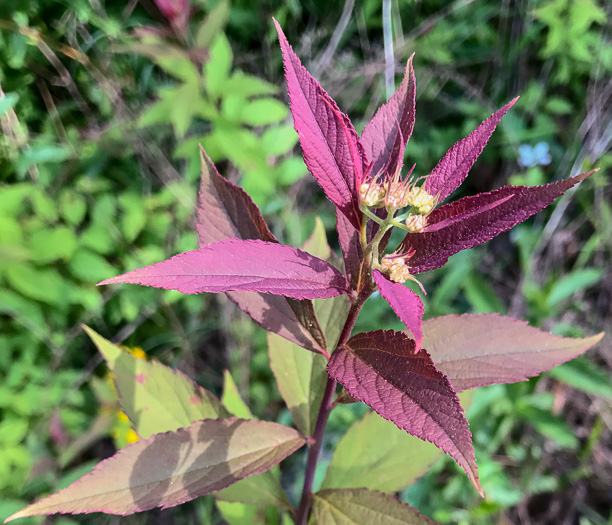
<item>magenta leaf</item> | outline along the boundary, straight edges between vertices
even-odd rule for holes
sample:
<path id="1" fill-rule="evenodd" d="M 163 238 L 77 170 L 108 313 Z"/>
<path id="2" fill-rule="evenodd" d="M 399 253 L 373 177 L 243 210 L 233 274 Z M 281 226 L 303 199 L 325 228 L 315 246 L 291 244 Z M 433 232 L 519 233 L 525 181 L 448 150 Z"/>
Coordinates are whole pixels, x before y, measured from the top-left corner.
<path id="1" fill-rule="evenodd" d="M 212 162 L 203 149 L 200 150 L 202 172 L 197 213 L 196 230 L 198 234 L 200 247 L 229 238 L 252 239 L 258 239 L 276 243 L 276 239 L 270 231 L 257 206 L 245 191 L 221 176 Z"/>
<path id="2" fill-rule="evenodd" d="M 341 113 L 337 105 L 314 78 L 305 69 L 289 44 L 279 24 L 275 21 L 283 56 L 291 110 L 294 120 L 294 126 L 298 134 L 306 165 L 328 197 L 342 212 L 356 229 L 360 228 L 360 215 L 356 181 L 361 179 L 363 172 L 363 147 L 348 117 Z"/>
<path id="3" fill-rule="evenodd" d="M 490 116 L 475 130 L 465 138 L 458 142 L 451 148 L 447 152 L 425 181 L 424 188 L 430 195 L 438 195 L 438 203 L 443 200 L 462 183 L 474 163 L 484 148 L 503 115 L 514 105 L 518 98 L 518 96 L 502 108 Z"/>
<path id="4" fill-rule="evenodd" d="M 601 340 L 604 333 L 585 338 L 567 338 L 551 334 L 530 326 L 524 321 L 494 314 L 465 314 L 463 315 L 447 315 L 427 320 L 423 324 L 424 337 L 423 342 L 438 369 L 446 375 L 457 392 L 481 386 L 503 383 L 511 383 L 527 379 L 576 357 L 585 352 Z"/>
<path id="5" fill-rule="evenodd" d="M 196 226 L 200 247 L 229 238 L 252 239 L 260 239 L 264 241 L 277 242 L 275 238 L 268 228 L 257 206 L 245 191 L 219 175 L 213 163 L 202 149 L 201 154 L 202 175 Z M 255 292 L 233 292 L 227 292 L 228 297 L 260 326 L 281 336 L 313 352 L 324 353 L 326 347 L 325 340 L 311 302 Z"/>
<path id="6" fill-rule="evenodd" d="M 428 271 L 443 266 L 451 255 L 485 242 L 523 221 L 546 207 L 570 188 L 597 171 L 593 170 L 568 179 L 541 186 L 530 187 L 518 186 L 507 186 L 491 192 L 463 198 L 432 211 L 427 220 L 427 228 L 431 227 L 433 231 L 426 231 L 422 233 L 408 233 L 402 242 L 401 251 L 406 251 L 411 248 L 415 250 L 415 254 L 409 261 L 412 274 Z M 447 226 L 436 230 L 436 224 L 443 221 L 449 221 Z M 463 220 L 455 221 L 456 216 L 463 216 Z M 485 212 L 479 213 L 479 208 L 485 208 Z"/>
<path id="7" fill-rule="evenodd" d="M 256 240 L 228 239 L 177 255 L 167 260 L 104 281 L 98 284 L 132 283 L 166 289 L 173 289 L 186 294 L 209 292 L 215 293 L 235 290 L 254 291 L 303 299 L 326 298 L 348 293 L 348 284 L 342 274 L 328 263 L 293 247 Z"/>
<path id="8" fill-rule="evenodd" d="M 415 293 L 400 283 L 392 282 L 377 270 L 374 270 L 373 275 L 374 280 L 377 285 L 383 298 L 387 301 L 399 317 L 413 334 L 415 341 L 415 353 L 420 351 L 423 337 L 421 322 L 424 312 L 424 306 L 419 296 Z"/>
<path id="9" fill-rule="evenodd" d="M 29 516 L 59 513 L 82 513 L 103 512 L 109 514 L 126 515 L 154 508 L 168 508 L 224 488 L 246 477 L 267 471 L 303 445 L 307 441 L 298 431 L 276 423 L 233 418 L 196 420 L 191 426 L 168 432 L 157 434 L 127 446 L 108 459 L 98 464 L 91 473 L 85 475 L 66 488 L 10 516 L 6 521 Z"/>
<path id="10" fill-rule="evenodd" d="M 332 354 L 328 367 L 329 374 L 344 386 L 351 396 L 367 404 L 380 415 L 411 435 L 430 442 L 455 459 L 464 470 L 482 496 L 482 489 L 479 482 L 470 432 L 459 401 L 446 376 L 437 370 L 426 350 L 414 354 L 415 343 L 403 333 L 383 330 L 355 335 L 349 340 L 346 346 L 341 346 Z"/>
<path id="11" fill-rule="evenodd" d="M 373 163 L 371 173 L 375 175 L 386 170 L 392 175 L 402 166 L 405 147 L 412 134 L 415 120 L 415 77 L 411 56 L 407 63 L 404 77 L 400 85 L 388 102 L 382 105 L 368 124 L 364 127 L 361 139 L 365 152 L 367 160 Z"/>

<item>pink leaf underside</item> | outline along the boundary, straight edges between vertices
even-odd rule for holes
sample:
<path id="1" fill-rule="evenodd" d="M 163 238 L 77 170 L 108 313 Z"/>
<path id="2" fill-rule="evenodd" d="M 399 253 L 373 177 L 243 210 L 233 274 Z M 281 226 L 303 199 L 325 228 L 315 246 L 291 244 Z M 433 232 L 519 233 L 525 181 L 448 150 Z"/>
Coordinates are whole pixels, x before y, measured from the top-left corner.
<path id="1" fill-rule="evenodd" d="M 332 354 L 328 367 L 329 374 L 343 385 L 351 396 L 373 408 L 377 413 L 411 435 L 430 442 L 454 458 L 465 471 L 477 490 L 483 494 L 479 483 L 470 432 L 459 401 L 447 378 L 436 369 L 426 351 L 414 352 L 414 342 L 403 333 L 383 330 L 355 335 L 349 340 L 346 346 L 341 346 Z"/>
<path id="2" fill-rule="evenodd" d="M 443 200 L 463 182 L 473 164 L 481 153 L 503 115 L 513 106 L 518 99 L 517 97 L 493 114 L 468 136 L 452 146 L 424 182 L 424 188 L 432 195 L 439 195 L 438 202 Z"/>
<path id="3" fill-rule="evenodd" d="M 602 339 L 603 333 L 585 338 L 567 338 L 551 334 L 530 326 L 524 321 L 494 314 L 466 314 L 462 315 L 448 315 L 426 320 L 423 324 L 424 339 L 423 346 L 427 348 L 437 368 L 447 376 L 455 390 L 459 392 L 480 386 L 521 381 L 545 371 L 576 357 L 586 351 Z"/>
<path id="4" fill-rule="evenodd" d="M 301 299 L 327 298 L 348 293 L 348 284 L 342 274 L 328 263 L 293 247 L 256 240 L 229 239 L 177 255 L 167 260 L 104 281 L 98 284 L 130 283 L 175 290 L 187 294 L 207 292 L 217 293 L 238 290 L 268 293 Z"/>
<path id="5" fill-rule="evenodd" d="M 226 419 L 207 419 L 195 422 L 191 426 L 155 435 L 127 446 L 108 459 L 99 463 L 91 473 L 87 474 L 66 488 L 14 514 L 9 520 L 28 516 L 59 513 L 83 513 L 102 512 L 110 514 L 125 515 L 159 507 L 168 508 L 221 489 L 249 476 L 267 471 L 303 445 L 306 440 L 298 431 L 276 423 L 230 418 Z"/>
<path id="6" fill-rule="evenodd" d="M 349 282 L 353 283 L 358 276 L 363 255 L 363 250 L 359 238 L 359 233 L 350 223 L 343 213 L 336 210 L 337 222 L 337 229 L 339 241 L 343 256 L 345 271 L 348 278 Z"/>
<path id="7" fill-rule="evenodd" d="M 413 334 L 415 341 L 415 353 L 420 350 L 423 337 L 421 322 L 424 312 L 424 306 L 419 296 L 411 290 L 407 288 L 402 284 L 393 282 L 388 279 L 381 273 L 377 270 L 374 270 L 373 275 L 374 280 L 378 287 L 382 296 L 390 305 L 401 320 Z"/>
<path id="8" fill-rule="evenodd" d="M 400 85 L 388 102 L 382 105 L 368 124 L 364 127 L 361 139 L 367 160 L 373 163 L 371 172 L 374 176 L 388 168 L 389 173 L 395 173 L 396 169 L 402 166 L 405 147 L 412 134 L 415 120 L 415 77 L 411 56 L 406 67 L 404 77 Z"/>
<path id="9" fill-rule="evenodd" d="M 436 231 L 426 231 L 422 233 L 408 233 L 402 242 L 400 250 L 405 251 L 411 248 L 416 252 L 409 262 L 412 274 L 428 271 L 443 266 L 451 255 L 485 242 L 528 218 L 543 209 L 573 186 L 595 172 L 590 171 L 569 179 L 535 187 L 507 186 L 494 191 L 460 199 L 433 211 L 428 217 L 428 226 Z M 448 220 L 448 226 L 436 230 L 436 224 Z M 460 215 L 464 220 L 455 221 Z M 481 208 L 487 210 L 481 213 Z"/>
<path id="10" fill-rule="evenodd" d="M 298 134 L 306 165 L 328 197 L 346 216 L 355 228 L 359 228 L 360 222 L 359 202 L 356 187 L 356 177 L 362 177 L 364 152 L 359 137 L 347 116 L 340 112 L 337 105 L 303 66 L 289 44 L 279 24 L 275 21 L 283 56 L 291 110 L 294 120 L 294 126 Z M 354 159 L 358 161 L 355 166 Z"/>
<path id="11" fill-rule="evenodd" d="M 202 174 L 196 225 L 200 247 L 230 238 L 255 239 L 272 242 L 277 240 L 269 230 L 257 206 L 245 191 L 221 176 L 205 152 L 201 149 Z M 273 332 L 313 352 L 321 353 L 325 347 L 318 321 L 311 302 L 255 292 L 245 292 L 233 291 L 227 293 L 228 297 L 244 312 L 263 328 Z"/>

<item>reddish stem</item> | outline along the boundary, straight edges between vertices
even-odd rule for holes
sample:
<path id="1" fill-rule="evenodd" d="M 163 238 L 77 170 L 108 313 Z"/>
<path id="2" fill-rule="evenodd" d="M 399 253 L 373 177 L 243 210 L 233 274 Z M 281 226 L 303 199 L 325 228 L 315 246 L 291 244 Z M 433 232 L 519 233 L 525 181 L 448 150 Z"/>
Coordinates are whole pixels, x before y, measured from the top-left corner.
<path id="1" fill-rule="evenodd" d="M 313 482 L 326 424 L 333 407 L 333 399 L 337 382 L 329 376 L 315 425 L 313 436 L 314 441 L 310 447 L 307 459 L 303 489 L 296 516 L 296 525 L 307 525 L 309 512 L 311 504 Z M 351 332 L 361 309 L 363 305 L 372 292 L 372 285 L 363 290 L 353 302 L 338 342 L 338 346 L 344 345 L 350 337 Z"/>

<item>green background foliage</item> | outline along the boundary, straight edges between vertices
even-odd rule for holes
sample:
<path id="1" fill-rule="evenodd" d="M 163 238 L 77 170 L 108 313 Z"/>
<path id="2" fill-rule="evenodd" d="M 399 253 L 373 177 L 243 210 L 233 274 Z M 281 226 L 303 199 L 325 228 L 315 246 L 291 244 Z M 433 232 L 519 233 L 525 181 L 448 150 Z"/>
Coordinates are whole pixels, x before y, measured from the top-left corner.
<path id="1" fill-rule="evenodd" d="M 379 0 L 353 2 L 299 1 L 194 0 L 187 30 L 175 33 L 152 0 L 137 2 L 70 0 L 60 2 L 4 0 L 0 6 L 0 437 L 0 519 L 43 494 L 62 488 L 129 439 L 99 356 L 79 325 L 84 322 L 109 339 L 138 347 L 221 395 L 224 369 L 229 369 L 239 392 L 255 416 L 290 424 L 290 413 L 282 406 L 268 362 L 266 336 L 223 297 L 193 296 L 133 286 L 96 288 L 95 282 L 197 246 L 192 229 L 199 174 L 198 143 L 203 145 L 224 176 L 242 185 L 253 196 L 282 242 L 301 246 L 321 217 L 333 248 L 337 249 L 331 208 L 306 172 L 286 103 L 280 55 L 271 19 L 276 16 L 303 62 L 354 121 L 365 123 L 385 99 L 382 9 Z M 391 1 L 397 82 L 412 52 L 417 79 L 417 123 L 405 156 L 418 175 L 427 174 L 447 149 L 496 109 L 518 94 L 521 100 L 504 119 L 456 197 L 508 184 L 541 184 L 598 166 L 602 170 L 542 214 L 482 247 L 455 255 L 445 267 L 423 276 L 427 316 L 469 312 L 499 312 L 529 320 L 534 325 L 563 335 L 580 336 L 612 329 L 612 217 L 609 179 L 612 51 L 606 2 L 594 0 L 538 0 L 531 3 L 454 1 Z M 606 338 L 594 352 L 527 383 L 478 389 L 469 413 L 486 500 L 480 500 L 452 462 L 444 458 L 400 496 L 440 523 L 497 523 L 529 515 L 535 523 L 556 522 L 570 515 L 578 524 L 610 524 L 612 352 Z M 166 523 L 287 523 L 288 516 L 205 498 L 163 514 Z M 340 406 L 333 412 L 316 482 L 322 484 L 333 450 L 348 427 L 364 416 L 366 410 L 360 404 Z M 384 301 L 372 297 L 355 329 L 402 328 Z M 293 502 L 299 495 L 304 457 L 298 454 L 284 462 L 282 483 Z M 525 150 L 546 142 L 552 161 L 528 166 Z M 52 523 L 111 523 L 109 517 L 56 517 Z M 130 523 L 153 523 L 159 512 L 125 519 Z"/>

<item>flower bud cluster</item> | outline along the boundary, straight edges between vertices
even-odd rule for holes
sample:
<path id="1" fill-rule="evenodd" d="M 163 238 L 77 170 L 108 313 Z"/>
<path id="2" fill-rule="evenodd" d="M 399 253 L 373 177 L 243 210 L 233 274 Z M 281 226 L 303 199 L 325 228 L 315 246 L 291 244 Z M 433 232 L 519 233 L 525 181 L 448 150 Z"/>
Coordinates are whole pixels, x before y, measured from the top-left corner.
<path id="1" fill-rule="evenodd" d="M 381 270 L 386 273 L 389 272 L 389 277 L 393 282 L 403 283 L 411 277 L 408 266 L 406 263 L 406 257 L 393 254 L 384 255 L 381 261 Z"/>
<path id="2" fill-rule="evenodd" d="M 399 179 L 393 178 L 392 180 L 381 183 L 374 180 L 363 183 L 359 189 L 360 199 L 362 203 L 369 207 L 380 207 L 385 206 L 391 210 L 396 210 L 401 208 L 410 207 L 415 208 L 418 213 L 425 215 L 432 211 L 435 205 L 435 197 L 431 195 L 424 189 L 417 187 Z"/>

